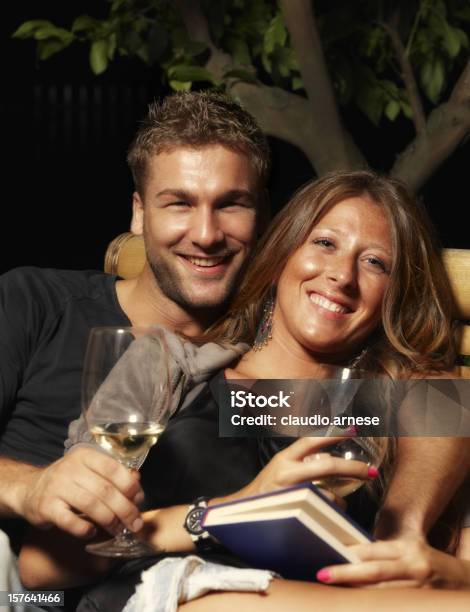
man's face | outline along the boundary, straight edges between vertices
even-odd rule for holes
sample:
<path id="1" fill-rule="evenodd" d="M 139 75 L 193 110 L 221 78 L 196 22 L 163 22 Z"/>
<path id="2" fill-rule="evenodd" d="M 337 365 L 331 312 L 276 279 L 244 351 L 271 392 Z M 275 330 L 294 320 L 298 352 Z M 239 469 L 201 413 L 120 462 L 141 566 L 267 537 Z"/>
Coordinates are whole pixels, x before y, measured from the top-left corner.
<path id="1" fill-rule="evenodd" d="M 147 252 L 147 258 L 159 288 L 166 297 L 186 309 L 210 309 L 219 307 L 231 296 L 244 264 L 255 242 L 257 214 L 257 175 L 247 156 L 217 144 L 198 148 L 179 148 L 156 155 L 149 162 L 147 179 L 142 200 L 138 194 L 134 194 L 134 214 L 132 228 L 135 233 L 143 233 Z"/>

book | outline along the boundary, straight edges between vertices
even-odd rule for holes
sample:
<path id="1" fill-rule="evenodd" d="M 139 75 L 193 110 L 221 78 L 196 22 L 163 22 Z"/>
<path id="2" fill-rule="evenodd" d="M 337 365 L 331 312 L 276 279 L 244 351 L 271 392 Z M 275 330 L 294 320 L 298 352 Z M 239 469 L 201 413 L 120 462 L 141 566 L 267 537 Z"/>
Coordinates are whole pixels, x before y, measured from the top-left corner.
<path id="1" fill-rule="evenodd" d="M 286 578 L 313 581 L 319 569 L 329 565 L 358 561 L 357 556 L 349 549 L 350 545 L 373 541 L 371 537 L 350 517 L 323 495 L 319 488 L 309 482 L 256 496 L 208 507 L 202 521 L 204 528 L 224 546 L 253 567 L 272 570 Z"/>

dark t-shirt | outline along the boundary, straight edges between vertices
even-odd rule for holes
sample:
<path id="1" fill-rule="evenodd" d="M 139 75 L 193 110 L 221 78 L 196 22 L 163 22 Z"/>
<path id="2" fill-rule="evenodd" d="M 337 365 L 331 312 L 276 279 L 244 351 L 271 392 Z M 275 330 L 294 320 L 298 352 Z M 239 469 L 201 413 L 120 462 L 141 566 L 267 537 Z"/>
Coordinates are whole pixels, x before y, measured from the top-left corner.
<path id="1" fill-rule="evenodd" d="M 280 443 L 266 444 L 270 439 L 242 438 L 221 438 L 218 433 L 218 400 L 223 393 L 229 394 L 223 372 L 219 372 L 201 391 L 191 404 L 172 417 L 166 429 L 150 452 L 141 469 L 141 482 L 146 495 L 145 509 L 157 508 L 190 503 L 200 496 L 216 497 L 234 493 L 253 480 L 262 468 L 278 450 L 289 444 L 294 440 L 275 439 Z M 76 612 L 117 612 L 122 609 L 140 581 L 141 572 L 167 556 L 185 556 L 186 553 L 165 553 L 155 556 L 127 561 L 113 571 L 109 577 L 87 591 L 80 602 Z M 363 491 L 348 498 L 351 515 L 366 528 L 370 528 L 374 509 Z M 207 560 L 239 567 L 248 567 L 245 563 L 225 549 L 220 548 L 209 552 L 195 553 Z"/>
<path id="2" fill-rule="evenodd" d="M 68 271 L 28 267 L 13 270 L 0 277 L 0 455 L 39 465 L 45 465 L 62 456 L 69 422 L 80 415 L 81 370 L 89 331 L 92 326 L 115 325 L 131 325 L 118 303 L 115 287 L 116 278 L 97 271 Z"/>

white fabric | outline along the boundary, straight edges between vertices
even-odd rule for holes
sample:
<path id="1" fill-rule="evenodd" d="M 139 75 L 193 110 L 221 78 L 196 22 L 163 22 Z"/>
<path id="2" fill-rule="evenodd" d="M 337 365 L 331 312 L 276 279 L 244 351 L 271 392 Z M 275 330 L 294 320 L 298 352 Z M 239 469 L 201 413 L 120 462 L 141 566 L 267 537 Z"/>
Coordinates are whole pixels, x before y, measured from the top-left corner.
<path id="1" fill-rule="evenodd" d="M 0 591 L 13 592 L 23 592 L 24 590 L 20 580 L 15 556 L 11 550 L 8 536 L 4 532 L 0 530 Z M 0 605 L 1 612 L 30 612 L 39 611 L 40 609 L 34 606 L 30 606 L 26 607 L 20 604 L 9 605 L 4 606 Z"/>
<path id="2" fill-rule="evenodd" d="M 265 592 L 274 576 L 272 572 L 264 570 L 242 569 L 207 562 L 199 557 L 192 555 L 184 558 L 174 557 L 165 559 L 143 572 L 141 577 L 142 581 L 137 587 L 135 593 L 128 601 L 123 612 L 175 612 L 180 604 L 202 596 L 211 591 L 236 591 Z"/>

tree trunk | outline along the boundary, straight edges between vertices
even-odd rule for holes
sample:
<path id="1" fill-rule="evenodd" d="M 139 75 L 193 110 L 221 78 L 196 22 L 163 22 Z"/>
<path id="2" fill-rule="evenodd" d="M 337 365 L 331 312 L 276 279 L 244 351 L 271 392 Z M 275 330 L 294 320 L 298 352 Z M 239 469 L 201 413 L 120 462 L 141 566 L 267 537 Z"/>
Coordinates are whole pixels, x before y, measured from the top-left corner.
<path id="1" fill-rule="evenodd" d="M 403 181 L 414 191 L 418 191 L 425 183 L 444 160 L 448 158 L 455 150 L 470 134 L 470 60 L 457 82 L 448 101 L 431 112 L 428 118 L 425 131 L 416 137 L 399 156 L 391 170 L 391 175 Z"/>

